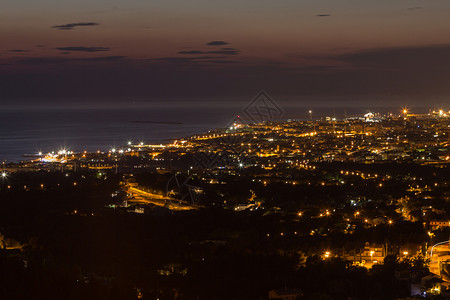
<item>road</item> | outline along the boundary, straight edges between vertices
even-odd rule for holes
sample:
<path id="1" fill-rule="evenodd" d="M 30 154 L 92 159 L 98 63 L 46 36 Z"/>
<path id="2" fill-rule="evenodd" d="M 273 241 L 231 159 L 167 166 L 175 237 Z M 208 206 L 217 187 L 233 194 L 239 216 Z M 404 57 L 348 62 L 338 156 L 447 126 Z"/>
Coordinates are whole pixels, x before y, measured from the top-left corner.
<path id="1" fill-rule="evenodd" d="M 443 261 L 450 260 L 450 248 L 448 242 L 446 243 L 441 245 L 437 245 L 433 247 L 433 252 L 431 255 L 431 251 L 432 247 L 429 247 L 428 252 L 428 256 L 430 259 L 430 263 L 429 268 L 430 272 L 439 276 L 446 282 L 450 282 L 450 277 L 447 276 L 443 274 L 441 274 L 439 266 L 440 262 Z"/>
<path id="2" fill-rule="evenodd" d="M 195 210 L 200 207 L 192 205 L 185 201 L 181 201 L 177 199 L 163 196 L 158 194 L 154 194 L 143 190 L 136 187 L 132 187 L 128 186 L 127 189 L 128 193 L 132 194 L 136 197 L 127 201 L 134 202 L 146 204 L 151 204 L 163 207 L 166 207 L 172 210 L 180 211 L 189 210 Z"/>

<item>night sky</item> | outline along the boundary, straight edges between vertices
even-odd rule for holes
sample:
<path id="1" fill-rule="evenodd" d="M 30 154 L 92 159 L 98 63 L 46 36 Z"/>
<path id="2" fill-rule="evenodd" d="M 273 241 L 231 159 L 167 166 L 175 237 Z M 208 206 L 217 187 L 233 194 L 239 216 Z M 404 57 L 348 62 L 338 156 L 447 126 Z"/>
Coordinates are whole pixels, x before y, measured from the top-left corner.
<path id="1" fill-rule="evenodd" d="M 380 105 L 393 103 L 419 105 L 449 103 L 450 96 L 450 0 L 279 0 L 156 0 L 152 1 L 138 0 L 1 0 L 0 5 L 0 103 L 8 103 L 14 98 L 49 99 L 106 97 L 146 99 L 217 99 L 253 96 L 260 90 L 307 105 L 312 101 L 339 103 L 365 103 L 377 100 Z"/>

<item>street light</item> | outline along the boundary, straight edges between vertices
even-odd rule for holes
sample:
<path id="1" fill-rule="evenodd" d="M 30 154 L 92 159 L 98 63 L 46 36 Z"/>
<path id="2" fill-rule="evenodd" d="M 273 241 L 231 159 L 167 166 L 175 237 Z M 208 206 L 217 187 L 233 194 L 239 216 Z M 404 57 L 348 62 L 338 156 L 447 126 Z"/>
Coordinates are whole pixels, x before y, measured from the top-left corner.
<path id="1" fill-rule="evenodd" d="M 312 121 L 312 110 L 309 110 L 309 113 L 310 121 Z"/>
<path id="2" fill-rule="evenodd" d="M 408 112 L 408 110 L 405 106 L 402 110 L 402 112 L 405 116 Z"/>
<path id="3" fill-rule="evenodd" d="M 1 188 L 3 189 L 4 186 L 6 182 L 7 174 L 4 170 L 0 175 L 2 180 Z M 9 187 L 8 188 L 9 190 Z"/>

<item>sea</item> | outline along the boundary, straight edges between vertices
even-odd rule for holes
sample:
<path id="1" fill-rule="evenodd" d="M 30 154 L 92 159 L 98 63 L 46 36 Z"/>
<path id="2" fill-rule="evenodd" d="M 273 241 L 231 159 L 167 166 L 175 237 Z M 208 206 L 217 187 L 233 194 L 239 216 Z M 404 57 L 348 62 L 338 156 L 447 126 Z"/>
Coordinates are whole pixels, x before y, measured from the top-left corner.
<path id="1" fill-rule="evenodd" d="M 35 105 L 24 104 L 18 105 L 0 106 L 0 162 L 17 162 L 30 159 L 39 152 L 46 153 L 64 149 L 77 152 L 84 151 L 107 151 L 113 148 L 124 146 L 130 141 L 135 144 L 139 143 L 150 144 L 161 144 L 168 143 L 176 139 L 230 126 L 239 115 L 244 120 L 246 116 L 246 108 L 250 104 L 245 102 L 223 103 L 219 104 L 210 102 L 194 103 L 159 102 L 161 103 L 123 103 L 72 104 L 56 105 L 51 103 Z M 397 111 L 401 108 L 387 108 L 369 109 L 365 107 L 314 107 L 312 111 L 312 118 L 327 116 L 340 118 L 351 115 L 362 115 L 371 111 L 383 113 L 390 111 Z M 280 120 L 305 120 L 310 118 L 309 112 L 311 107 L 298 106 L 290 107 L 279 105 L 280 113 L 276 118 Z M 426 108 L 416 109 L 425 112 Z"/>

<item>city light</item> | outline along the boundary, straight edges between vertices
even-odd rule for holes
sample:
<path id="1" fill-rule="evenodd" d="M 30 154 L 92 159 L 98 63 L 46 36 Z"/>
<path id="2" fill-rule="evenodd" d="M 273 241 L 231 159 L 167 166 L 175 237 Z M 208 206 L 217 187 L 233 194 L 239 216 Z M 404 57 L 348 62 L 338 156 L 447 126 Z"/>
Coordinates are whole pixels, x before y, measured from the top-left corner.
<path id="1" fill-rule="evenodd" d="M 343 6 L 339 1 L 192 1 L 119 1 L 57 1 L 57 6 L 37 1 L 6 1 L 0 20 L 6 35 L 0 55 L 1 90 L 0 131 L 0 272 L 5 274 L 0 298 L 45 298 L 51 295 L 66 299 L 116 298 L 145 299 L 389 299 L 450 298 L 450 100 L 447 81 L 447 13 L 450 1 L 352 1 Z"/>
<path id="2" fill-rule="evenodd" d="M 58 151 L 58 155 L 63 155 L 70 154 L 70 150 L 69 152 L 68 150 L 64 148 Z"/>
<path id="3" fill-rule="evenodd" d="M 83 168 L 97 170 L 98 177 L 107 176 L 109 170 L 120 173 L 120 160 L 129 158 L 115 153 L 125 153 L 154 161 L 165 161 L 162 148 L 172 153 L 174 159 L 190 153 L 196 156 L 196 151 L 210 154 L 222 151 L 215 143 L 204 143 L 204 140 L 240 136 L 245 139 L 236 143 L 243 150 L 242 155 L 250 155 L 256 159 L 246 164 L 241 156 L 235 158 L 237 163 L 221 168 L 221 172 L 226 173 L 230 176 L 242 176 L 235 169 L 258 166 L 267 171 L 260 174 L 252 174 L 252 169 L 248 170 L 253 182 L 258 182 L 268 188 L 280 181 L 287 185 L 306 186 L 314 185 L 319 189 L 345 184 L 349 186 L 359 185 L 358 181 L 364 180 L 363 186 L 379 187 L 393 187 L 396 183 L 392 181 L 394 174 L 380 173 L 368 169 L 347 167 L 334 170 L 327 170 L 325 165 L 320 165 L 324 160 L 327 164 L 334 161 L 345 162 L 354 162 L 361 161 L 365 164 L 374 164 L 407 159 L 419 164 L 432 162 L 440 167 L 447 163 L 450 157 L 447 151 L 440 151 L 438 157 L 432 159 L 428 153 L 437 149 L 445 149 L 447 124 L 444 118 L 444 111 L 434 111 L 422 125 L 419 118 L 414 130 L 421 131 L 423 136 L 417 143 L 411 143 L 413 149 L 420 149 L 415 157 L 409 156 L 410 148 L 404 145 L 410 142 L 401 125 L 391 125 L 392 114 L 385 124 L 372 124 L 361 127 L 362 118 L 351 120 L 336 120 L 332 125 L 322 121 L 274 122 L 270 125 L 264 124 L 245 125 L 250 128 L 249 132 L 228 132 L 226 128 L 203 135 L 198 135 L 168 144 L 153 145 L 128 141 L 128 147 L 111 147 L 106 151 L 75 153 L 62 148 L 39 157 L 40 162 L 45 162 L 45 167 L 65 172 L 70 169 Z M 362 194 L 348 200 L 353 218 L 332 203 L 328 203 L 328 208 L 308 214 L 303 218 L 304 211 L 294 211 L 298 222 L 312 222 L 316 218 L 326 218 L 341 219 L 345 226 L 333 228 L 310 229 L 305 233 L 313 236 L 332 235 L 334 230 L 351 235 L 361 224 L 364 230 L 377 226 L 379 217 L 364 208 L 368 200 L 363 188 Z M 445 187 L 446 183 L 436 178 L 425 183 L 420 176 L 396 177 L 408 184 L 408 192 L 422 192 Z M 303 180 L 296 178 L 291 174 L 291 170 L 313 171 L 317 168 L 326 175 L 320 178 Z M 399 216 L 394 212 L 384 213 L 384 221 L 391 231 L 395 229 L 393 220 L 402 217 L 407 220 L 410 216 L 402 210 L 398 210 Z M 377 128 L 385 125 L 391 128 L 392 136 L 385 136 L 384 132 L 377 133 Z M 287 230 L 276 235 L 286 237 L 291 235 L 302 236 L 301 232 Z M 373 256 L 378 259 L 378 250 L 365 251 L 367 262 Z M 226 181 L 204 178 L 206 183 L 227 185 Z M 186 171 L 195 170 L 201 172 L 201 168 L 187 166 Z M 258 208 L 270 210 L 265 203 L 259 203 Z M 400 149 L 398 154 L 389 150 L 391 146 Z M 322 257 L 332 257 L 330 248 Z M 138 163 L 135 168 L 146 167 L 145 163 Z M 73 186 L 81 186 L 82 181 L 76 182 L 72 181 Z M 41 191 L 51 188 L 46 184 L 41 186 Z M 425 129 L 429 121 L 432 125 L 433 130 Z M 157 166 L 158 172 L 164 173 L 165 168 Z M 341 139 L 347 137 L 352 138 L 347 143 Z M 33 190 L 36 186 L 31 185 L 25 190 Z M 380 114 L 372 113 L 370 118 L 374 118 Z M 0 178 L 6 178 L 5 172 L 0 174 Z M 283 180 L 276 178 L 279 172 Z M 429 231 L 427 239 L 434 235 Z M 227 201 L 223 201 L 225 207 L 229 205 Z M 407 109 L 403 109 L 404 114 L 408 113 Z M 360 141 L 352 137 L 361 137 Z M 285 165 L 287 174 L 283 174 Z M 312 117 L 312 110 L 307 111 Z M 252 139 L 252 143 L 248 143 L 248 139 Z M 399 121 L 404 116 L 398 116 Z M 381 116 L 380 122 L 385 122 Z M 107 159 L 114 156 L 114 160 Z"/>

